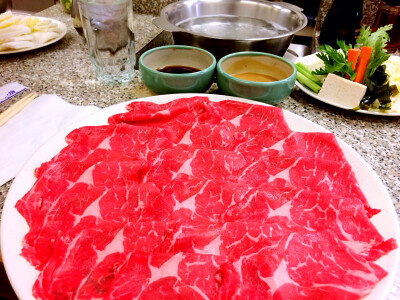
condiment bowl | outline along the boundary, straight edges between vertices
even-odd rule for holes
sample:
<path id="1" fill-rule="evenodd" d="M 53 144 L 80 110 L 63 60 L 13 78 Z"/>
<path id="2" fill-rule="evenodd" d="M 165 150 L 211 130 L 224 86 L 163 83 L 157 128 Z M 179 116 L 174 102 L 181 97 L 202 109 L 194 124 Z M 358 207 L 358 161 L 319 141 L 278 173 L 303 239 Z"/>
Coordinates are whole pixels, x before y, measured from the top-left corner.
<path id="1" fill-rule="evenodd" d="M 215 57 L 207 51 L 193 46 L 173 45 L 163 46 L 151 49 L 142 54 L 139 60 L 139 71 L 142 81 L 149 89 L 158 94 L 181 93 L 193 93 L 204 92 L 210 87 L 213 82 L 216 63 Z"/>
<path id="2" fill-rule="evenodd" d="M 295 84 L 296 70 L 294 64 L 279 56 L 267 53 L 259 52 L 237 52 L 223 57 L 217 64 L 217 83 L 219 88 L 224 94 L 251 99 L 274 105 L 285 99 L 291 92 Z"/>

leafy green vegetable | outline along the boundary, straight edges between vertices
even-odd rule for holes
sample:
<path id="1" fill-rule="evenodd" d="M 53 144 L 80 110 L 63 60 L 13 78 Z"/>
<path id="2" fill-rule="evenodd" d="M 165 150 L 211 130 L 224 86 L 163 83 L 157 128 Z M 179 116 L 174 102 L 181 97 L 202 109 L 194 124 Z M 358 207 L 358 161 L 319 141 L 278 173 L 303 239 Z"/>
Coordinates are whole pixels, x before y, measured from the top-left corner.
<path id="1" fill-rule="evenodd" d="M 301 63 L 299 62 L 297 63 L 296 64 L 296 69 L 308 78 L 320 86 L 322 86 L 322 82 L 317 77 L 313 75 L 311 71 Z"/>
<path id="2" fill-rule="evenodd" d="M 347 60 L 347 54 L 348 50 L 353 48 L 351 44 L 348 45 L 344 42 L 346 41 L 340 40 L 336 40 L 337 44 L 341 50 L 344 52 Z"/>
<path id="3" fill-rule="evenodd" d="M 394 26 L 390 24 L 379 28 L 375 32 L 371 32 L 371 28 L 363 26 L 357 39 L 354 48 L 361 48 L 364 46 L 371 47 L 371 54 L 369 58 L 365 73 L 357 82 L 360 82 L 368 87 L 365 95 L 356 109 L 369 109 L 390 110 L 391 106 L 391 98 L 399 93 L 395 85 L 390 86 L 388 82 L 388 75 L 383 64 L 391 56 L 386 52 L 385 48 L 389 39 L 388 31 Z M 315 75 L 326 75 L 329 73 L 333 73 L 339 76 L 348 78 L 353 81 L 356 76 L 355 72 L 351 67 L 351 62 L 347 62 L 347 55 L 349 49 L 353 48 L 351 44 L 346 45 L 345 41 L 337 40 L 337 44 L 341 50 L 337 50 L 328 45 L 322 45 L 318 48 L 320 53 L 315 54 L 324 62 L 324 67 L 312 72 Z"/>
<path id="4" fill-rule="evenodd" d="M 368 46 L 372 48 L 370 59 L 368 64 L 363 82 L 369 77 L 372 76 L 377 68 L 391 56 L 389 55 L 384 48 L 389 40 L 388 30 L 392 29 L 392 24 L 391 24 L 378 28 L 375 32 L 371 32 L 371 28 L 363 26 L 360 31 L 359 37 L 357 38 L 355 47 Z M 355 72 L 351 67 L 351 63 L 347 63 L 347 53 L 349 49 L 353 48 L 352 44 L 347 45 L 343 40 L 337 40 L 337 44 L 341 50 L 340 52 L 328 45 L 322 45 L 318 48 L 320 52 L 316 55 L 324 62 L 324 68 L 313 71 L 313 74 L 318 75 L 326 75 L 329 73 L 333 73 L 342 77 L 347 77 L 351 80 L 354 80 L 355 76 Z"/>
<path id="5" fill-rule="evenodd" d="M 65 10 L 70 11 L 71 9 L 72 4 L 72 0 L 61 0 L 61 4 L 62 4 Z"/>
<path id="6" fill-rule="evenodd" d="M 324 62 L 324 68 L 317 69 L 312 72 L 315 75 L 326 75 L 330 73 L 333 73 L 339 76 L 344 77 L 347 75 L 352 81 L 355 77 L 355 73 L 351 66 L 351 62 L 347 62 L 347 53 L 349 48 L 351 48 L 351 45 L 346 45 L 344 41 L 337 40 L 338 45 L 342 51 L 339 51 L 326 44 L 322 45 L 318 48 L 320 52 L 315 55 Z"/>
<path id="7" fill-rule="evenodd" d="M 367 78 L 372 76 L 377 68 L 391 56 L 387 53 L 385 49 L 386 45 L 389 40 L 388 30 L 392 29 L 392 24 L 390 24 L 382 27 L 379 27 L 376 31 L 371 33 L 370 27 L 363 26 L 360 31 L 359 37 L 357 38 L 356 43 L 359 47 L 363 46 L 367 46 L 372 47 L 372 51 L 365 75 L 364 82 Z"/>
<path id="8" fill-rule="evenodd" d="M 365 95 L 356 109 L 367 109 L 391 110 L 391 97 L 396 96 L 399 92 L 396 85 L 389 85 L 388 78 L 389 77 L 386 71 L 386 67 L 383 65 L 379 65 L 376 69 L 372 76 L 366 78 L 365 83 L 367 87 L 367 90 Z"/>
<path id="9" fill-rule="evenodd" d="M 306 68 L 305 66 L 300 63 L 296 63 L 295 65 L 297 70 L 296 79 L 304 85 L 313 91 L 313 92 L 318 93 L 321 88 L 322 84 L 320 80 L 315 76 L 313 75 L 311 71 Z"/>

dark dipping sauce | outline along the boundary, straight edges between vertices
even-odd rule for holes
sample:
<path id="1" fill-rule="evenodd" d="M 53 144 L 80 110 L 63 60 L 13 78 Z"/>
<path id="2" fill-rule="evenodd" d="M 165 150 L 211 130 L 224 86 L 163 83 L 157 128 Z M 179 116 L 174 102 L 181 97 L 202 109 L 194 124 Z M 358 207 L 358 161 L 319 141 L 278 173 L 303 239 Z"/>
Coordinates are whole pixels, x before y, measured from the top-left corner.
<path id="1" fill-rule="evenodd" d="M 156 70 L 161 72 L 175 74 L 183 74 L 192 73 L 200 71 L 200 69 L 194 68 L 195 67 L 176 65 L 172 65 L 170 66 L 166 66 L 161 68 L 157 68 Z"/>

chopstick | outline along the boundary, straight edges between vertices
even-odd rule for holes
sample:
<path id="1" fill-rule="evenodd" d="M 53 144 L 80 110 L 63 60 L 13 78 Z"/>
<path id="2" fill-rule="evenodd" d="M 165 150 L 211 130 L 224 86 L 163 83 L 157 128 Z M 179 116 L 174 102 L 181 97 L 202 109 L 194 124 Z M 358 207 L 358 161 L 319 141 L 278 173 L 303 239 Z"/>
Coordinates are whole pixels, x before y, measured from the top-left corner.
<path id="1" fill-rule="evenodd" d="M 30 93 L 30 94 L 24 97 L 15 103 L 7 109 L 7 110 L 0 114 L 0 126 L 4 125 L 6 122 L 19 112 L 28 104 L 38 96 L 38 94 L 36 93 Z"/>

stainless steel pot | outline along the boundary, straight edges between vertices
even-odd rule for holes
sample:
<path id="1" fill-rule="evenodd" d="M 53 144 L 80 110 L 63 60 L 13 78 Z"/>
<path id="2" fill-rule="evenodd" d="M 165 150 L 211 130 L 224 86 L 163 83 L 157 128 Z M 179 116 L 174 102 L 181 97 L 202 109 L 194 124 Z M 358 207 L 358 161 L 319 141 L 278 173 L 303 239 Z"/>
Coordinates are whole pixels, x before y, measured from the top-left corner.
<path id="1" fill-rule="evenodd" d="M 172 33 L 175 44 L 190 45 L 199 47 L 207 50 L 214 54 L 218 59 L 225 55 L 233 52 L 248 51 L 260 51 L 283 56 L 292 41 L 294 34 L 304 28 L 307 23 L 307 18 L 297 6 L 282 2 L 273 2 L 258 0 L 181 0 L 165 6 L 158 17 L 152 21 L 155 25 L 164 30 Z"/>

